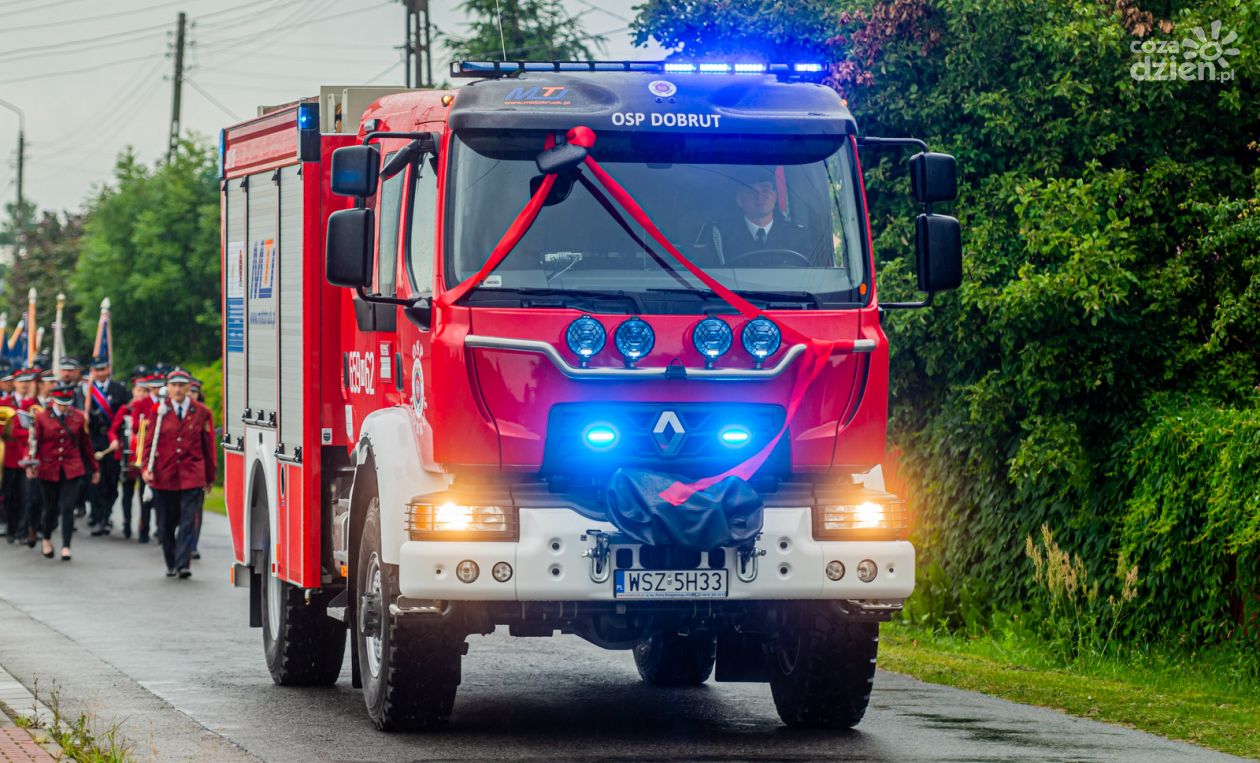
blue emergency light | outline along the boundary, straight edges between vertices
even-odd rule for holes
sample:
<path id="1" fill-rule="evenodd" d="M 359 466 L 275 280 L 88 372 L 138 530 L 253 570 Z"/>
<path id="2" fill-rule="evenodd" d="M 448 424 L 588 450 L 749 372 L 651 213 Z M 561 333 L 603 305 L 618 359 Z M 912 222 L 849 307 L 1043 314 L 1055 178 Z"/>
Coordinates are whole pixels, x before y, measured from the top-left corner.
<path id="1" fill-rule="evenodd" d="M 731 426 L 723 429 L 719 432 L 718 439 L 724 446 L 735 448 L 745 446 L 751 439 L 751 432 L 747 429 L 741 426 Z"/>
<path id="2" fill-rule="evenodd" d="M 708 61 L 699 62 L 677 61 L 460 61 L 451 63 L 450 70 L 451 77 L 501 77 L 518 75 L 524 73 L 567 73 L 636 72 L 678 74 L 769 74 L 797 80 L 818 80 L 828 67 L 819 62 L 780 63 Z"/>
<path id="3" fill-rule="evenodd" d="M 298 149 L 299 159 L 304 162 L 316 162 L 320 160 L 319 102 L 306 101 L 298 104 L 296 118 L 298 129 Z"/>
<path id="4" fill-rule="evenodd" d="M 319 104 L 315 102 L 303 102 L 298 105 L 297 116 L 298 129 L 302 130 L 319 130 Z"/>
<path id="5" fill-rule="evenodd" d="M 607 424 L 592 424 L 583 433 L 583 439 L 590 448 L 597 450 L 608 450 L 616 444 L 619 436 L 615 428 Z"/>

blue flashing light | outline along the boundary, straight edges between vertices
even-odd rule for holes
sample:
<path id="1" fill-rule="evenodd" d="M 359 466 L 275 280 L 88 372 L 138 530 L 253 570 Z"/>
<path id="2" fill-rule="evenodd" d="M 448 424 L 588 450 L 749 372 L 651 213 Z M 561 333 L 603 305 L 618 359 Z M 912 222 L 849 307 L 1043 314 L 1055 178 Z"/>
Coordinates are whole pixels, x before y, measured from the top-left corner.
<path id="1" fill-rule="evenodd" d="M 724 73 L 730 71 L 730 64 L 724 63 L 701 63 L 699 66 L 699 71 L 709 73 Z"/>
<path id="2" fill-rule="evenodd" d="M 742 426 L 731 426 L 725 428 L 720 431 L 718 436 L 719 440 L 723 445 L 734 448 L 742 447 L 750 442 L 752 438 L 750 431 Z"/>
<path id="3" fill-rule="evenodd" d="M 220 129 L 218 135 L 218 140 L 219 178 L 222 179 L 226 177 L 225 169 L 226 153 L 226 130 Z"/>
<path id="4" fill-rule="evenodd" d="M 733 65 L 735 74 L 754 74 L 765 73 L 767 69 L 767 65 L 763 63 L 736 63 Z"/>
<path id="5" fill-rule="evenodd" d="M 589 359 L 602 350 L 606 342 L 606 332 L 602 324 L 588 315 L 584 315 L 575 320 L 566 331 L 566 343 L 571 352 L 579 358 L 580 365 L 585 367 Z"/>
<path id="6" fill-rule="evenodd" d="M 319 104 L 312 102 L 306 102 L 298 104 L 297 115 L 297 123 L 300 130 L 319 130 Z"/>
<path id="7" fill-rule="evenodd" d="M 824 68 L 822 64 L 818 63 L 797 63 L 793 65 L 793 70 L 797 73 L 821 73 Z"/>
<path id="8" fill-rule="evenodd" d="M 665 73 L 688 73 L 695 72 L 696 68 L 694 64 L 688 63 L 667 62 L 662 65 Z"/>
<path id="9" fill-rule="evenodd" d="M 752 356 L 758 367 L 778 350 L 782 342 L 781 331 L 773 321 L 763 317 L 757 317 L 745 325 L 741 335 L 742 343 L 746 351 Z"/>
<path id="10" fill-rule="evenodd" d="M 732 342 L 733 332 L 727 323 L 716 317 L 709 317 L 699 322 L 693 331 L 692 339 L 697 351 L 705 358 L 706 368 L 711 368 L 716 360 L 728 351 Z"/>
<path id="11" fill-rule="evenodd" d="M 614 336 L 615 346 L 622 356 L 628 368 L 633 368 L 636 362 L 648 354 L 654 345 L 654 331 L 646 321 L 636 317 L 632 317 L 621 324 L 616 330 Z"/>
<path id="12" fill-rule="evenodd" d="M 607 450 L 613 447 L 619 438 L 619 434 L 615 428 L 607 424 L 593 424 L 585 429 L 582 436 L 587 446 L 596 450 Z"/>

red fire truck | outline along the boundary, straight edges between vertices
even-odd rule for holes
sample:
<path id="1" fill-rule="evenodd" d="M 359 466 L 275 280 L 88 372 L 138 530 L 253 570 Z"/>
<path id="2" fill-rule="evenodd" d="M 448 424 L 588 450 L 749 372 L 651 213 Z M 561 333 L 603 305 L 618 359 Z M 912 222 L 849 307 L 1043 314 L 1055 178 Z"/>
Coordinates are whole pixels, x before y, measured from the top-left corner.
<path id="1" fill-rule="evenodd" d="M 629 649 L 645 682 L 665 686 L 717 681 L 767 681 L 780 716 L 789 725 L 848 728 L 862 719 L 874 676 L 879 627 L 913 591 L 915 559 L 904 504 L 883 486 L 889 350 L 879 322 L 884 310 L 921 306 L 962 279 L 958 223 L 930 208 L 955 196 L 955 161 L 912 139 L 860 138 L 853 117 L 814 64 L 687 62 L 463 62 L 451 68 L 466 84 L 454 91 L 327 87 L 318 96 L 269 110 L 221 133 L 226 492 L 238 586 L 248 588 L 250 625 L 261 627 L 267 666 L 277 685 L 335 683 L 350 643 L 351 676 L 381 730 L 436 728 L 451 716 L 468 636 L 504 627 L 515 637 L 573 634 L 608 649 Z M 924 207 L 915 224 L 919 303 L 879 302 L 858 150 L 920 148 L 909 163 L 914 196 Z"/>

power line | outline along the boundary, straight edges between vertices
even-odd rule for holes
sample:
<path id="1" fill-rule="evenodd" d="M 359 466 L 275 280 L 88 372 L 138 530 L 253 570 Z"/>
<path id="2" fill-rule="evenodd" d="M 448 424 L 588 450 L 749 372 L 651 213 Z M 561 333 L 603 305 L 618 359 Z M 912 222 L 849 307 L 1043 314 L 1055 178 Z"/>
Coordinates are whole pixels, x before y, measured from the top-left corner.
<path id="1" fill-rule="evenodd" d="M 52 27 L 63 27 L 69 25 L 91 22 L 151 11 L 183 3 L 185 0 L 173 0 L 159 4 L 125 11 L 121 11 L 95 16 L 52 22 L 48 22 L 17 27 L 9 27 L 0 29 L 0 33 L 24 31 Z"/>
<path id="2" fill-rule="evenodd" d="M 12 15 L 38 10 L 44 10 L 83 1 L 84 0 L 62 0 L 58 2 L 31 3 L 31 7 L 9 11 L 6 12 Z M 20 0 L 0 6 L 0 10 L 16 5 L 21 5 L 25 4 Z"/>
<path id="3" fill-rule="evenodd" d="M 168 29 L 169 24 L 161 24 L 126 31 L 69 41 L 9 50 L 0 53 L 0 57 L 9 57 L 51 50 L 60 54 L 68 52 L 80 52 L 80 50 L 67 51 L 68 46 L 89 45 L 81 50 L 86 50 L 104 46 L 93 44 L 106 40 L 122 38 L 143 37 L 154 31 Z"/>
<path id="4" fill-rule="evenodd" d="M 4 80 L 0 80 L 0 84 L 8 84 L 57 77 L 94 71 L 126 63 L 152 59 L 154 54 L 139 56 L 104 62 L 95 63 L 89 67 L 30 75 Z"/>
<path id="5" fill-rule="evenodd" d="M 392 64 L 381 72 L 366 80 L 363 84 L 369 85 L 374 83 L 386 75 L 392 72 L 397 68 L 402 65 L 403 62 L 399 61 Z"/>
<path id="6" fill-rule="evenodd" d="M 214 52 L 237 47 L 241 44 L 256 40 L 281 27 L 285 27 L 276 34 L 282 35 L 300 27 L 324 22 L 351 15 L 359 14 L 394 4 L 395 0 L 386 0 L 384 2 L 365 8 L 342 12 L 314 19 L 309 19 L 292 23 L 283 23 L 272 28 L 253 35 L 249 35 L 239 38 L 208 43 L 203 47 Z"/>
<path id="7" fill-rule="evenodd" d="M 228 116 L 237 121 L 241 121 L 241 117 L 234 112 L 211 94 L 195 81 L 185 76 L 184 81 L 213 105 L 223 112 Z"/>

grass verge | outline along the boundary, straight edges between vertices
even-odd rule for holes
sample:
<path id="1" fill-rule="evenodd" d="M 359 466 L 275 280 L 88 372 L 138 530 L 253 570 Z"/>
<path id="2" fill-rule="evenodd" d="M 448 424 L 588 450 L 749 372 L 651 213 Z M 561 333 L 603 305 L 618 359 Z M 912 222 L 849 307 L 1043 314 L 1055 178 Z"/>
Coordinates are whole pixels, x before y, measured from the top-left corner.
<path id="1" fill-rule="evenodd" d="M 47 707 L 51 714 L 51 718 L 33 708 L 29 715 L 14 711 L 6 705 L 3 709 L 14 719 L 15 724 L 31 733 L 38 743 L 45 744 L 41 738 L 50 740 L 60 747 L 64 758 L 79 763 L 129 763 L 134 760 L 131 745 L 122 738 L 119 723 L 102 727 L 91 714 L 80 714 L 77 718 L 71 719 L 63 715 L 60 707 L 58 690 L 55 686 L 48 697 Z M 39 694 L 37 689 L 34 696 L 39 700 Z"/>
<path id="2" fill-rule="evenodd" d="M 1236 654 L 1227 649 L 1186 655 L 1152 649 L 1118 657 L 1080 659 L 1068 665 L 1058 662 L 1045 647 L 1027 639 L 944 635 L 899 624 L 886 624 L 881 628 L 880 667 L 928 681 L 986 693 L 1022 703 L 1055 708 L 1073 715 L 1119 724 L 1241 756 L 1260 758 L 1260 681 L 1239 672 Z"/>
<path id="3" fill-rule="evenodd" d="M 220 485 L 214 485 L 207 491 L 204 502 L 204 510 L 222 515 L 226 515 L 226 510 L 224 494 L 224 488 Z"/>

